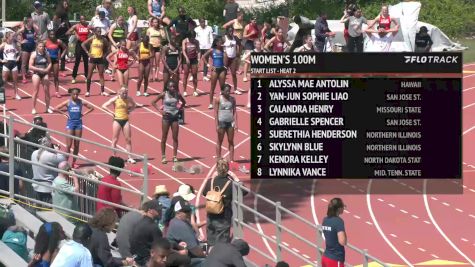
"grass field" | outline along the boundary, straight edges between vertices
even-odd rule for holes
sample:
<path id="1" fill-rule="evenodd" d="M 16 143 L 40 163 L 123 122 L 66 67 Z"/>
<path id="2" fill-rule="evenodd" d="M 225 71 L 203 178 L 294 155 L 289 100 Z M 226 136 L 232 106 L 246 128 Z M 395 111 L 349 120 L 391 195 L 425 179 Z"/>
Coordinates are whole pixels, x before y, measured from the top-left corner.
<path id="1" fill-rule="evenodd" d="M 464 51 L 464 53 L 463 57 L 464 63 L 474 63 L 475 61 L 475 39 L 470 39 L 463 38 L 456 41 L 460 43 L 464 46 L 468 47 L 468 49 Z"/>

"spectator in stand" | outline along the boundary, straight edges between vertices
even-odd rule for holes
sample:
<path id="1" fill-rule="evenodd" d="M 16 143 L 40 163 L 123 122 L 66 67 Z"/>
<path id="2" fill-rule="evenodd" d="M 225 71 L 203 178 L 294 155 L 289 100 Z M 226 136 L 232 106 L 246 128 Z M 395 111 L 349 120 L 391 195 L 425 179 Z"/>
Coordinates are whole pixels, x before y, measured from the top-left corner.
<path id="1" fill-rule="evenodd" d="M 223 14 L 224 20 L 225 18 L 225 23 L 226 23 L 237 18 L 237 15 L 240 10 L 239 6 L 236 2 L 235 4 L 235 0 L 228 0 L 224 7 Z"/>
<path id="2" fill-rule="evenodd" d="M 286 44 L 289 49 L 291 45 L 290 43 L 284 35 L 283 33 L 283 29 L 277 26 L 275 28 L 276 35 L 267 41 L 267 42 L 264 47 L 264 50 L 276 53 L 281 53 L 285 51 L 285 46 Z"/>
<path id="3" fill-rule="evenodd" d="M 217 243 L 215 247 L 211 250 L 206 260 L 206 265 L 204 266 L 223 267 L 233 266 L 236 267 L 246 267 L 243 257 L 249 255 L 250 248 L 247 242 L 243 240 L 239 239 L 235 239 L 230 243 Z"/>
<path id="4" fill-rule="evenodd" d="M 257 17 L 253 17 L 250 21 L 245 27 L 244 29 L 243 38 L 246 39 L 244 46 L 244 52 L 243 59 L 255 49 L 254 44 L 255 41 L 259 39 L 259 30 L 257 24 Z M 250 65 L 245 63 L 244 68 L 244 73 L 243 82 L 247 82 L 248 80 L 247 75 Z"/>
<path id="5" fill-rule="evenodd" d="M 334 198 L 328 203 L 327 216 L 323 220 L 322 225 L 323 233 L 325 237 L 326 248 L 322 257 L 322 267 L 344 266 L 345 258 L 345 247 L 347 243 L 347 239 L 345 230 L 344 221 L 340 217 L 346 207 L 343 202 L 341 198 Z"/>
<path id="6" fill-rule="evenodd" d="M 102 200 L 108 201 L 119 205 L 123 204 L 122 199 L 121 193 L 120 189 L 113 188 L 103 184 L 100 184 L 98 187 L 97 197 Z M 101 181 L 104 183 L 113 184 L 111 185 L 121 186 L 121 184 L 117 179 L 120 175 L 122 171 L 110 168 L 110 174 L 104 177 Z M 123 169 L 125 165 L 123 158 L 111 156 L 108 161 L 108 165 L 116 168 Z M 110 205 L 101 202 L 97 202 L 96 207 L 96 211 L 99 211 L 104 208 L 111 207 Z M 119 216 L 119 218 L 122 213 L 122 209 L 114 207 L 114 208 Z"/>
<path id="7" fill-rule="evenodd" d="M 261 43 L 265 45 L 268 40 L 275 36 L 275 30 L 273 26 L 272 25 L 272 21 L 270 20 L 266 21 L 265 21 L 263 26 L 261 30 Z"/>
<path id="8" fill-rule="evenodd" d="M 391 52 L 391 45 L 394 38 L 398 31 L 399 25 L 394 28 L 387 30 L 382 25 L 378 25 L 378 30 L 367 28 L 366 32 L 370 40 L 367 46 L 366 52 Z"/>
<path id="9" fill-rule="evenodd" d="M 210 49 L 211 49 L 213 41 L 213 31 L 211 27 L 206 25 L 206 21 L 205 18 L 200 18 L 199 21 L 199 26 L 194 29 L 196 33 L 196 39 L 198 40 L 200 47 L 200 54 L 201 58 L 200 58 L 203 62 L 203 80 L 205 81 L 209 81 L 208 72 L 208 68 L 209 54 L 205 56 L 204 56 L 206 52 Z"/>
<path id="10" fill-rule="evenodd" d="M 73 234 L 72 239 L 65 242 L 61 247 L 56 257 L 50 267 L 92 267 L 93 265 L 92 256 L 88 248 L 87 248 L 91 239 L 92 233 L 93 233 L 91 228 L 88 224 L 84 223 L 78 223 L 75 228 Z"/>
<path id="11" fill-rule="evenodd" d="M 294 52 L 315 52 L 315 48 L 313 44 L 312 36 L 310 35 L 308 35 L 304 37 L 304 44 L 301 46 L 295 49 Z"/>
<path id="12" fill-rule="evenodd" d="M 54 209 L 64 214 L 68 215 L 72 215 L 72 213 L 65 209 L 74 210 L 78 210 L 75 196 L 68 193 L 69 192 L 79 192 L 79 185 L 78 178 L 74 175 L 70 175 L 62 173 L 58 173 L 58 175 L 53 181 L 53 186 L 55 190 L 53 190 L 52 199 L 53 204 L 66 209 L 54 208 Z M 60 162 L 58 168 L 63 171 L 68 172 L 72 171 L 71 165 L 66 161 Z M 73 186 L 68 182 L 71 178 L 73 182 Z M 57 190 L 58 189 L 65 190 L 63 191 Z"/>
<path id="13" fill-rule="evenodd" d="M 348 23 L 348 34 L 349 34 L 347 42 L 347 48 L 348 52 L 354 52 L 363 53 L 363 46 L 364 40 L 362 27 L 364 22 L 366 24 L 368 23 L 365 17 L 362 16 L 362 10 L 358 8 L 351 17 L 348 13 L 342 20 L 340 21 L 344 23 Z"/>
<path id="14" fill-rule="evenodd" d="M 29 255 L 27 245 L 27 232 L 23 227 L 17 226 L 10 226 L 3 234 L 1 240 L 1 241 L 17 254 L 19 256 L 25 260 L 25 262 L 29 262 Z"/>
<path id="15" fill-rule="evenodd" d="M 331 37 L 330 38 L 335 36 L 335 33 L 330 30 L 328 26 L 327 17 L 327 16 L 326 12 L 322 11 L 316 21 L 314 29 L 315 29 L 315 44 L 317 52 L 325 52 L 326 42 L 327 38 Z"/>
<path id="16" fill-rule="evenodd" d="M 183 200 L 178 200 L 173 207 L 175 213 L 175 217 L 170 221 L 169 226 L 167 232 L 167 239 L 180 245 L 185 247 L 188 251 L 188 254 L 191 259 L 191 266 L 198 267 L 204 266 L 203 263 L 206 257 L 206 253 L 205 252 L 200 245 L 197 235 L 191 224 L 191 220 L 192 210 L 191 206 L 187 202 Z"/>
<path id="17" fill-rule="evenodd" d="M 68 16 L 69 4 L 68 0 L 60 0 L 57 5 L 55 13 L 53 20 L 56 38 L 58 38 L 67 48 L 69 43 L 69 37 L 66 33 L 71 27 Z M 65 63 L 66 56 L 61 57 L 60 70 L 65 71 Z"/>
<path id="18" fill-rule="evenodd" d="M 167 211 L 171 206 L 171 203 L 170 194 L 168 190 L 165 185 L 159 185 L 155 187 L 155 190 L 154 197 L 158 203 L 162 206 L 162 208 L 159 225 L 162 231 L 165 226 L 165 215 Z"/>
<path id="19" fill-rule="evenodd" d="M 133 258 L 127 258 L 123 260 L 119 258 L 114 258 L 111 253 L 111 248 L 108 240 L 107 233 L 110 233 L 115 227 L 116 223 L 118 219 L 117 213 L 111 208 L 104 208 L 97 212 L 95 216 L 91 219 L 90 224 L 93 233 L 90 242 L 89 247 L 92 257 L 94 265 L 99 265 L 104 267 L 127 266 L 134 264 Z"/>
<path id="20" fill-rule="evenodd" d="M 39 34 L 41 39 L 42 40 L 46 39 L 46 36 L 47 28 L 50 22 L 50 18 L 47 12 L 44 12 L 42 3 L 39 1 L 35 1 L 33 5 L 34 5 L 35 10 L 31 13 L 31 17 L 33 20 L 34 24 L 36 24 L 39 30 Z"/>
<path id="21" fill-rule="evenodd" d="M 105 16 L 111 21 L 114 20 L 115 16 L 114 15 L 114 9 L 112 5 L 112 0 L 103 0 L 101 5 L 97 6 L 96 9 L 96 13 L 102 10 L 105 12 Z"/>
<path id="22" fill-rule="evenodd" d="M 144 203 L 143 208 L 144 214 L 138 223 L 133 227 L 132 232 L 129 239 L 130 243 L 130 252 L 138 256 L 135 259 L 138 264 L 142 266 L 146 264 L 150 257 L 150 250 L 152 247 L 152 243 L 164 236 L 155 221 L 160 216 L 162 207 L 160 205 L 156 200 L 152 200 Z"/>
<path id="23" fill-rule="evenodd" d="M 165 0 L 148 0 L 148 11 L 150 16 L 153 17 L 160 19 L 165 25 L 169 25 L 170 24 L 170 20 L 166 15 L 166 9 Z"/>
<path id="24" fill-rule="evenodd" d="M 176 39 L 175 42 L 181 52 L 182 41 L 187 37 L 189 31 L 194 29 L 196 25 L 192 18 L 186 14 L 186 9 L 185 11 L 184 7 L 179 7 L 178 12 L 179 12 L 179 16 L 174 19 L 171 23 L 174 30 Z"/>
<path id="25" fill-rule="evenodd" d="M 41 148 L 33 152 L 31 156 L 32 165 L 33 173 L 33 180 L 40 183 L 38 184 L 32 184 L 33 188 L 36 194 L 36 199 L 44 202 L 51 203 L 52 201 L 52 188 L 46 187 L 47 186 L 52 186 L 53 180 L 58 176 L 58 172 L 54 170 L 49 169 L 42 166 L 46 166 L 54 168 L 58 168 L 59 163 L 66 160 L 66 158 L 63 154 L 59 153 L 59 147 L 55 147 L 53 150 L 53 145 L 49 137 L 45 137 L 40 140 L 40 145 L 46 148 Z M 51 149 L 52 150 L 47 150 L 47 148 Z"/>
<path id="26" fill-rule="evenodd" d="M 131 252 L 130 239 L 133 229 L 135 229 L 137 225 L 141 220 L 145 214 L 144 210 L 144 206 L 143 204 L 139 211 L 135 211 L 135 210 L 127 212 L 120 220 L 116 236 L 116 242 L 120 253 L 122 257 L 128 258 L 134 256 Z"/>
<path id="27" fill-rule="evenodd" d="M 215 178 L 208 180 L 202 192 L 203 196 L 206 196 L 208 192 L 217 188 L 221 191 L 223 191 L 222 197 L 223 195 L 224 211 L 220 214 L 207 214 L 207 242 L 210 247 L 214 246 L 218 242 L 230 242 L 231 238 L 230 235 L 232 216 L 232 202 L 233 198 L 232 193 L 232 183 L 234 180 L 228 173 L 229 169 L 229 165 L 227 161 L 221 158 L 217 163 L 217 170 L 218 174 Z M 243 195 L 247 195 L 247 192 L 243 190 Z"/>
<path id="28" fill-rule="evenodd" d="M 419 28 L 419 33 L 416 34 L 415 41 L 415 52 L 430 52 L 433 43 L 429 34 L 428 35 L 428 31 L 427 27 L 423 26 Z"/>
<path id="29" fill-rule="evenodd" d="M 97 15 L 93 17 L 89 23 L 89 28 L 90 30 L 94 30 L 96 28 L 100 28 L 101 30 L 101 35 L 107 39 L 107 35 L 111 26 L 111 21 L 106 16 L 106 12 L 104 8 L 101 8 L 97 13 Z"/>
<path id="30" fill-rule="evenodd" d="M 59 223 L 55 222 L 50 223 L 48 222 L 42 225 L 39 229 L 35 239 L 34 255 L 28 266 L 29 267 L 42 267 L 49 266 L 54 261 L 59 249 L 60 242 L 65 239 L 65 235 L 62 227 Z"/>
<path id="31" fill-rule="evenodd" d="M 149 267 L 163 267 L 167 266 L 166 263 L 169 256 L 171 252 L 171 245 L 169 241 L 167 239 L 163 238 L 158 238 L 153 244 L 151 250 L 151 254 L 150 259 L 147 264 L 146 266 Z"/>
<path id="32" fill-rule="evenodd" d="M 10 173 L 9 168 L 9 150 L 5 147 L 0 147 L 0 152 L 8 155 L 0 155 L 0 171 L 8 174 L 2 174 L 0 172 L 0 190 L 9 191 L 9 175 L 7 175 Z M 15 178 L 14 181 L 14 193 L 17 194 L 24 191 L 24 185 L 23 181 Z M 23 171 L 19 168 L 18 169 L 18 164 L 15 163 L 15 165 L 14 174 L 21 177 L 24 177 Z M 4 195 L 1 192 L 0 195 Z"/>

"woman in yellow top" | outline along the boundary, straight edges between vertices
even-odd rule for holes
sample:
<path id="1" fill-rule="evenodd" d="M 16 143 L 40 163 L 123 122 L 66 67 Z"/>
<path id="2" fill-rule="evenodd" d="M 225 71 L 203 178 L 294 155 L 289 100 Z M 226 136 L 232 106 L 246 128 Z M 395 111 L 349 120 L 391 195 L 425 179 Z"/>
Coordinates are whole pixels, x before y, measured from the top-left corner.
<path id="1" fill-rule="evenodd" d="M 165 31 L 161 27 L 162 21 L 158 18 L 154 17 L 151 21 L 151 25 L 147 30 L 146 35 L 149 36 L 149 41 L 152 47 L 151 46 L 152 53 L 154 56 L 154 67 L 153 78 L 155 81 L 159 81 L 158 76 L 159 72 L 160 56 L 163 40 L 166 40 L 166 35 Z"/>
<path id="2" fill-rule="evenodd" d="M 151 60 L 154 56 L 152 52 L 152 48 L 149 42 L 149 36 L 142 36 L 142 41 L 133 49 L 138 56 L 139 62 L 139 69 L 137 87 L 136 96 L 141 96 L 140 88 L 143 80 L 144 87 L 144 91 L 143 95 L 146 97 L 150 95 L 147 93 L 151 64 Z"/>
<path id="3" fill-rule="evenodd" d="M 131 131 L 129 121 L 129 114 L 135 109 L 137 105 L 133 99 L 128 96 L 128 90 L 123 86 L 119 91 L 117 96 L 110 99 L 105 103 L 101 106 L 104 110 L 109 111 L 108 108 L 112 103 L 114 106 L 114 112 L 109 112 L 114 116 L 113 127 L 112 147 L 115 148 L 117 144 L 121 130 L 122 130 L 125 138 L 126 144 L 126 148 L 127 152 L 131 153 Z M 129 154 L 128 162 L 132 164 L 136 162 Z M 114 150 L 114 155 L 116 153 Z"/>
<path id="4" fill-rule="evenodd" d="M 241 42 L 243 41 L 244 25 L 245 24 L 244 19 L 244 14 L 241 10 L 237 15 L 237 18 L 230 21 L 223 25 L 223 29 L 226 29 L 231 26 L 234 30 L 234 36 Z"/>
<path id="5" fill-rule="evenodd" d="M 108 43 L 105 37 L 101 36 L 101 28 L 97 27 L 94 30 L 94 35 L 86 40 L 81 45 L 83 49 L 88 55 L 90 59 L 90 63 L 88 67 L 87 84 L 87 91 L 85 95 L 86 97 L 90 96 L 90 92 L 91 80 L 93 73 L 94 69 L 97 67 L 100 79 L 101 89 L 101 95 L 106 96 L 110 95 L 104 90 L 104 72 L 105 56 L 105 52 L 108 51 Z M 88 52 L 87 47 L 90 44 L 90 49 Z"/>

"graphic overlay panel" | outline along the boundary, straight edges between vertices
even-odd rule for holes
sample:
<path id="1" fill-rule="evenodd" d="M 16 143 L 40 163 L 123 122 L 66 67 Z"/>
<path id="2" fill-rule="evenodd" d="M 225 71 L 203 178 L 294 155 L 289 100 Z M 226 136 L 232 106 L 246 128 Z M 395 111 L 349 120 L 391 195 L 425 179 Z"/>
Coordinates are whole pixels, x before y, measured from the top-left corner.
<path id="1" fill-rule="evenodd" d="M 251 56 L 252 87 L 251 91 L 252 109 L 252 161 L 251 178 L 256 179 L 369 179 L 462 179 L 461 135 L 462 129 L 462 53 L 380 53 L 358 54 L 329 53 L 319 54 L 292 54 L 256 53 Z"/>

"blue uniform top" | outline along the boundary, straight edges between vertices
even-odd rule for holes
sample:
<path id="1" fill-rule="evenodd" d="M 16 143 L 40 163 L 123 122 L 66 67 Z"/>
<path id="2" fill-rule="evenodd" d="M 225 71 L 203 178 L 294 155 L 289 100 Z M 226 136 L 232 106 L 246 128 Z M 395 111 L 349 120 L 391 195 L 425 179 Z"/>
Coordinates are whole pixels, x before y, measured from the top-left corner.
<path id="1" fill-rule="evenodd" d="M 213 62 L 213 66 L 216 68 L 220 68 L 224 67 L 224 54 L 223 52 L 216 49 L 213 49 L 212 56 Z"/>
<path id="2" fill-rule="evenodd" d="M 78 99 L 77 103 L 73 102 L 74 101 L 69 101 L 67 108 L 69 119 L 69 121 L 81 121 L 82 117 L 82 101 Z"/>
<path id="3" fill-rule="evenodd" d="M 323 232 L 325 237 L 326 244 L 326 248 L 324 254 L 328 258 L 338 261 L 343 262 L 345 261 L 345 251 L 344 247 L 339 244 L 338 239 L 338 233 L 343 231 L 345 231 L 344 222 L 340 217 L 325 217 L 322 223 Z"/>

